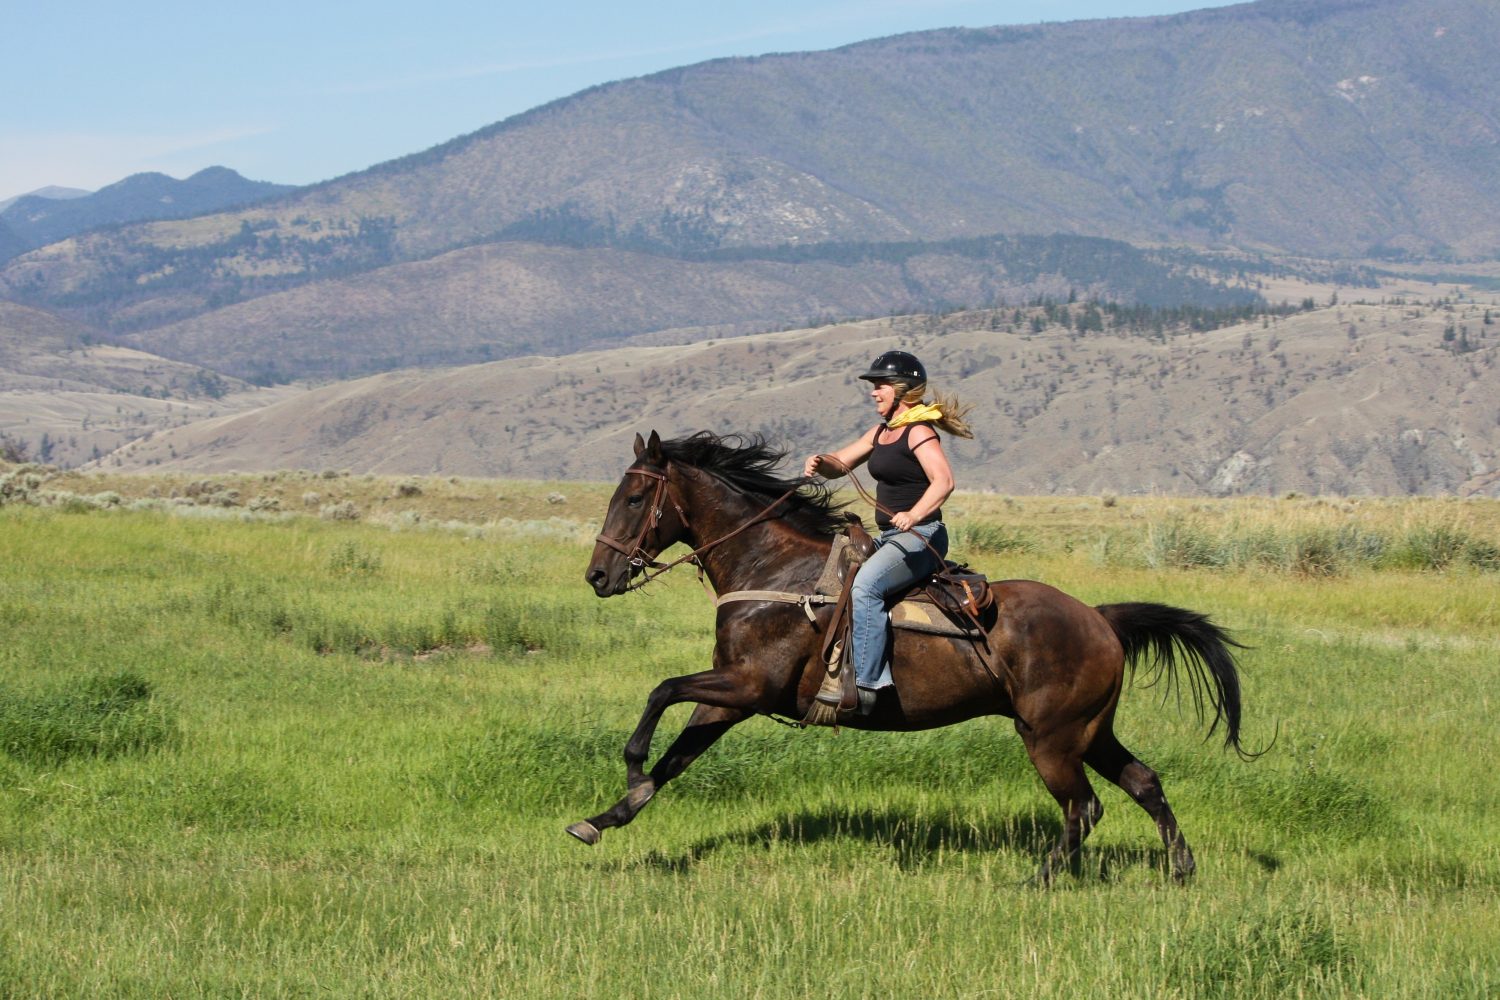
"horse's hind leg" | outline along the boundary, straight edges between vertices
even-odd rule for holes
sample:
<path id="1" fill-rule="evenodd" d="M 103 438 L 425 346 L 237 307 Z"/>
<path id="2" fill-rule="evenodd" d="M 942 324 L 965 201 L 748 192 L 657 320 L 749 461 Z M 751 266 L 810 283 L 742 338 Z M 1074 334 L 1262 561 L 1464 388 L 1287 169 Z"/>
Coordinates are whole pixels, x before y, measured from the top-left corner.
<path id="1" fill-rule="evenodd" d="M 1099 733 L 1084 759 L 1096 772 L 1122 789 L 1153 818 L 1171 860 L 1173 878 L 1180 882 L 1187 880 L 1195 871 L 1195 861 L 1167 800 L 1157 774 L 1133 755 L 1107 727 Z"/>
<path id="2" fill-rule="evenodd" d="M 652 769 L 649 775 L 638 774 L 640 762 L 633 762 L 630 791 L 608 810 L 587 820 L 572 824 L 566 829 L 570 834 L 587 844 L 597 843 L 604 828 L 627 825 L 642 810 L 660 787 L 683 771 L 726 732 L 749 715 L 746 711 L 699 704 L 695 709 L 686 726 Z"/>
<path id="3" fill-rule="evenodd" d="M 1089 783 L 1072 733 L 1051 733 L 1045 738 L 1037 738 L 1033 732 L 1018 726 L 1032 761 L 1046 786 L 1063 810 L 1064 818 L 1062 835 L 1045 860 L 1036 880 L 1047 886 L 1060 867 L 1065 865 L 1076 874 L 1079 869 L 1079 852 L 1082 843 L 1102 815 L 1103 807 Z"/>

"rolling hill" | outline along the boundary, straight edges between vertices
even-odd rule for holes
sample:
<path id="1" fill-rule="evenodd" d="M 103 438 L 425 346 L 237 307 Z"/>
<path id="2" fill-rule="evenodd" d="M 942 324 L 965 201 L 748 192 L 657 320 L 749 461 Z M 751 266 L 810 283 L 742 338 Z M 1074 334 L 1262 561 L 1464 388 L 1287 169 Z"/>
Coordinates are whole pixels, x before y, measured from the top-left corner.
<path id="1" fill-rule="evenodd" d="M 698 431 L 765 433 L 797 455 L 838 446 L 874 422 L 862 384 L 852 377 L 876 353 L 898 345 L 920 353 L 939 387 L 972 402 L 977 440 L 950 442 L 963 487 L 1016 493 L 1339 494 L 1439 493 L 1500 496 L 1500 320 L 1500 307 L 1470 300 L 1409 301 L 1341 304 L 1199 332 L 1184 324 L 1163 329 L 1116 311 L 1088 320 L 1090 305 L 902 317 L 680 345 L 630 347 L 551 358 L 533 357 L 445 370 L 387 373 L 313 390 L 251 413 L 201 422 L 130 445 L 101 463 L 107 468 L 252 471 L 291 468 L 518 478 L 614 479 L 628 462 L 633 434 L 656 429 L 669 436 Z"/>
<path id="2" fill-rule="evenodd" d="M 204 368 L 93 340 L 93 331 L 41 311 L 0 300 L 0 434 L 39 461 L 66 466 L 80 465 L 155 431 L 266 404 L 286 394 L 287 390 L 262 390 Z"/>
<path id="3" fill-rule="evenodd" d="M 777 252 L 720 254 L 689 260 L 604 248 L 577 248 L 513 242 L 481 245 L 332 282 L 296 287 L 124 338 L 142 349 L 216 368 L 264 384 L 304 377 L 341 378 L 418 365 L 453 365 L 533 353 L 564 353 L 618 342 L 645 333 L 689 339 L 745 333 L 825 319 L 951 309 L 970 304 L 1079 296 L 1158 305 L 1188 302 L 1212 307 L 1252 303 L 1263 275 L 1288 270 L 1305 273 L 1308 265 L 1269 266 L 1240 259 L 1141 251 L 1116 241 L 1077 237 L 996 238 L 935 243 L 830 245 Z M 1353 284 L 1374 282 L 1360 268 L 1340 268 L 1340 275 Z"/>

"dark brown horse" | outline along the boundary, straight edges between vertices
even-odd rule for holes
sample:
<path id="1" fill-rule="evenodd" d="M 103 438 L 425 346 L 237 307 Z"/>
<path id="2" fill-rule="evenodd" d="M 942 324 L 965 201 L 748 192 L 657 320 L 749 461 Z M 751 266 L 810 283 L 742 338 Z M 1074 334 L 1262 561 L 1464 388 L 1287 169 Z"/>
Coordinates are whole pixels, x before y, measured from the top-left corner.
<path id="1" fill-rule="evenodd" d="M 1093 608 L 1041 582 L 1008 581 L 992 585 L 1000 611 L 993 635 L 1001 668 L 993 673 L 968 640 L 898 630 L 892 641 L 893 691 L 885 690 L 871 715 L 842 721 L 853 728 L 903 732 L 945 726 L 988 714 L 1011 717 L 1041 778 L 1064 812 L 1063 833 L 1041 868 L 1044 883 L 1063 865 L 1076 865 L 1080 844 L 1104 812 L 1083 765 L 1122 788 L 1154 819 L 1178 880 L 1189 877 L 1195 864 L 1156 774 L 1119 742 L 1111 728 L 1127 665 L 1147 652 L 1172 684 L 1179 656 L 1184 662 L 1200 717 L 1206 702 L 1226 727 L 1226 745 L 1241 751 L 1239 684 L 1229 638 L 1202 615 L 1158 604 L 1126 603 Z M 774 469 L 784 456 L 758 440 L 728 440 L 706 433 L 664 442 L 653 432 L 648 442 L 636 435 L 636 461 L 627 469 L 611 501 L 585 577 L 600 597 L 622 594 L 662 550 L 679 541 L 688 544 L 717 593 L 750 590 L 810 593 L 825 564 L 835 534 L 846 524 L 838 502 L 816 481 L 777 478 Z M 605 812 L 569 827 L 570 834 L 592 845 L 605 829 L 630 823 L 656 792 L 736 724 L 755 714 L 804 718 L 826 670 L 819 652 L 820 631 L 797 604 L 755 600 L 727 603 L 718 608 L 712 669 L 663 681 L 650 694 L 644 714 L 624 749 L 628 793 Z M 644 768 L 662 712 L 680 702 L 697 703 L 686 727 L 648 773 Z"/>

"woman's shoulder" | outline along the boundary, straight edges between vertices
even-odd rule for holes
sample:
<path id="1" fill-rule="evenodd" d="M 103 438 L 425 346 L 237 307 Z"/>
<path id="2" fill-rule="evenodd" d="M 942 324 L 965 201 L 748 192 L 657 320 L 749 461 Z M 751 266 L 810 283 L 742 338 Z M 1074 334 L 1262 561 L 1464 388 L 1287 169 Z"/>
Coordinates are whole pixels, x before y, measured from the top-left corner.
<path id="1" fill-rule="evenodd" d="M 911 425 L 907 439 L 907 446 L 914 449 L 918 446 L 934 440 L 940 440 L 938 433 L 930 424 L 924 423 Z"/>

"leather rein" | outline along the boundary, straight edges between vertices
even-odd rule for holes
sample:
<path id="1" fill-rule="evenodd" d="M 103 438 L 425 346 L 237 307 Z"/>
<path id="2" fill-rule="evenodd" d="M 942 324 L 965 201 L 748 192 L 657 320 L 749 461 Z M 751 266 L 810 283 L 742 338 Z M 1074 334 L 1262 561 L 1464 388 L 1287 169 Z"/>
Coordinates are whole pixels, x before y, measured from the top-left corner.
<path id="1" fill-rule="evenodd" d="M 752 517 L 727 534 L 694 549 L 685 555 L 665 564 L 658 562 L 646 548 L 647 535 L 658 529 L 664 513 L 663 500 L 670 502 L 685 529 L 690 528 L 691 523 L 683 506 L 674 495 L 669 479 L 670 465 L 662 472 L 642 467 L 628 470 L 626 474 L 639 474 L 655 481 L 652 497 L 640 530 L 632 542 L 627 543 L 601 532 L 595 539 L 626 556 L 632 566 L 639 570 L 649 570 L 639 580 L 628 585 L 626 590 L 636 590 L 679 565 L 690 561 L 696 565 L 701 579 L 704 569 L 699 557 L 757 524 L 768 519 L 772 511 L 800 489 L 800 484 L 791 488 Z"/>
<path id="2" fill-rule="evenodd" d="M 896 513 L 883 505 L 869 491 L 855 474 L 852 468 L 830 454 L 819 455 L 820 459 L 841 470 L 841 475 L 847 478 L 860 497 L 878 511 L 889 517 L 894 517 Z M 911 528 L 906 530 L 917 537 L 936 559 L 939 567 L 943 566 L 946 560 L 924 536 Z"/>
<path id="3" fill-rule="evenodd" d="M 774 509 L 798 491 L 800 485 L 794 486 L 733 531 L 688 553 L 667 564 L 659 563 L 645 548 L 647 536 L 659 526 L 664 513 L 663 499 L 670 501 L 684 528 L 691 526 L 685 509 L 673 494 L 668 476 L 670 465 L 662 472 L 643 467 L 631 468 L 626 474 L 639 474 L 655 481 L 653 495 L 641 528 L 631 543 L 625 543 L 602 532 L 595 539 L 626 556 L 632 566 L 639 570 L 651 570 L 638 581 L 627 586 L 627 591 L 638 589 L 677 566 L 690 561 L 698 566 L 700 579 L 704 570 L 699 557 L 754 525 L 767 519 Z M 895 513 L 881 505 L 854 474 L 853 470 L 829 453 L 819 457 L 841 469 L 861 497 L 879 511 L 891 517 Z M 944 559 L 922 535 L 912 531 L 937 558 L 941 567 Z"/>

